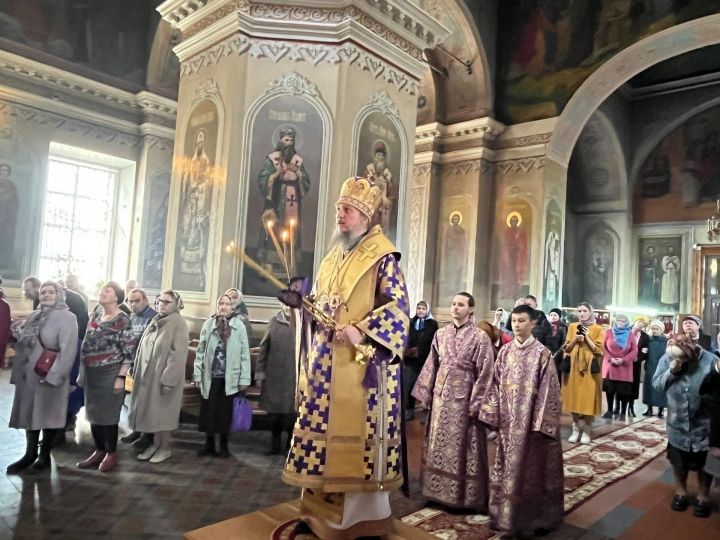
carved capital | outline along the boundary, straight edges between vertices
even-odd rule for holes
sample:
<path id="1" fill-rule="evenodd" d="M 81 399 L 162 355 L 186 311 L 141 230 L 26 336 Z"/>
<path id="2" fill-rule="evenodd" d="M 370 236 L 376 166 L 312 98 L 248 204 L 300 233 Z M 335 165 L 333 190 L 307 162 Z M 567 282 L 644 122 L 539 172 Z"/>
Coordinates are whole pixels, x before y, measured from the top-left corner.
<path id="1" fill-rule="evenodd" d="M 217 82 L 210 77 L 206 77 L 195 89 L 193 93 L 192 102 L 191 102 L 193 106 L 201 100 L 216 97 L 219 95 L 219 88 Z"/>
<path id="2" fill-rule="evenodd" d="M 295 72 L 291 72 L 273 81 L 265 93 L 276 93 L 294 95 L 309 95 L 317 98 L 319 95 L 316 85 L 303 76 Z"/>

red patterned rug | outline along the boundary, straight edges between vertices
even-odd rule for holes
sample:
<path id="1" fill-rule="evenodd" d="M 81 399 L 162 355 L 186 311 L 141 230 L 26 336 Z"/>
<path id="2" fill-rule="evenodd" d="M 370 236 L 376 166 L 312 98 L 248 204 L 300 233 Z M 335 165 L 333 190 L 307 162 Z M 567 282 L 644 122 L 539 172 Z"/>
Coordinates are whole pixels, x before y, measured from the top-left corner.
<path id="1" fill-rule="evenodd" d="M 588 445 L 577 445 L 563 452 L 564 463 L 565 509 L 566 514 L 572 511 L 605 488 L 638 471 L 666 449 L 665 420 L 650 417 L 619 428 L 598 438 Z M 489 528 L 489 517 L 482 515 L 470 515 L 450 514 L 434 508 L 425 508 L 401 519 L 407 524 L 421 529 L 443 540 L 488 540 L 495 537 L 496 533 Z"/>

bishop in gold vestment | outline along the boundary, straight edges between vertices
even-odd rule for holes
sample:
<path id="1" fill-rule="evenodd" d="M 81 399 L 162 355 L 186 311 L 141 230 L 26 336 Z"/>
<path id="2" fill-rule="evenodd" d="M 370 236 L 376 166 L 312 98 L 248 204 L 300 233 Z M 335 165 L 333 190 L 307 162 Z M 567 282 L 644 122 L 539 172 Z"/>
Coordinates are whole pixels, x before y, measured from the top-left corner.
<path id="1" fill-rule="evenodd" d="M 397 250 L 378 226 L 366 229 L 380 198 L 379 189 L 364 178 L 350 178 L 344 183 L 338 205 L 338 231 L 343 222 L 341 214 L 349 206 L 358 210 L 367 219 L 359 237 L 337 243 L 321 263 L 313 294 L 315 306 L 334 319 L 339 330 L 349 324 L 358 330 L 363 342 L 374 347 L 375 355 L 365 363 L 356 362 L 355 347 L 342 338 L 339 331 L 316 321 L 308 354 L 305 388 L 300 388 L 301 396 L 298 418 L 294 427 L 291 447 L 283 473 L 283 481 L 303 488 L 301 515 L 320 538 L 353 538 L 366 535 L 381 535 L 388 532 L 391 520 L 387 490 L 398 488 L 402 483 L 400 381 L 401 361 L 409 332 L 408 297 Z"/>

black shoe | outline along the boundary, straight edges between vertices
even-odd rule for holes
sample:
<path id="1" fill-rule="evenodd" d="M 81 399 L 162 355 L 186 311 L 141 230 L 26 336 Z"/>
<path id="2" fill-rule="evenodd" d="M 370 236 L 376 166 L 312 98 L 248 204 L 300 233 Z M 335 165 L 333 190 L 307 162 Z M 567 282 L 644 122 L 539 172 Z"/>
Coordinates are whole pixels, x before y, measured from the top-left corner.
<path id="1" fill-rule="evenodd" d="M 605 419 L 612 419 L 613 417 L 613 413 L 609 410 L 604 414 L 603 413 L 602 418 Z"/>
<path id="2" fill-rule="evenodd" d="M 63 446 L 66 444 L 67 440 L 66 435 L 66 431 L 64 430 L 58 430 L 58 433 L 55 440 L 54 446 Z"/>
<path id="3" fill-rule="evenodd" d="M 127 443 L 129 444 L 133 443 L 139 439 L 141 438 L 142 434 L 141 432 L 136 432 L 134 431 L 129 434 L 125 436 L 121 437 L 121 439 L 120 439 L 123 443 Z"/>
<path id="4" fill-rule="evenodd" d="M 214 448 L 214 446 L 209 446 L 206 444 L 200 449 L 199 449 L 197 453 L 198 457 L 212 456 L 215 457 L 218 455 Z"/>
<path id="5" fill-rule="evenodd" d="M 7 466 L 6 471 L 7 474 L 17 474 L 26 469 L 35 462 L 38 456 L 38 444 L 40 432 L 39 430 L 35 431 L 26 430 L 26 450 L 24 456 L 17 461 Z"/>
<path id="6" fill-rule="evenodd" d="M 646 411 L 643 414 L 643 416 L 649 417 L 647 416 L 653 416 L 653 412 L 652 407 L 648 407 Z"/>
<path id="7" fill-rule="evenodd" d="M 711 510 L 711 506 L 709 501 L 698 500 L 695 505 L 693 516 L 699 517 L 706 518 L 710 516 Z"/>
<path id="8" fill-rule="evenodd" d="M 35 461 L 26 469 L 30 472 L 39 472 L 44 471 L 50 469 L 51 465 L 50 455 L 44 456 L 42 452 Z"/>
<path id="9" fill-rule="evenodd" d="M 664 418 L 664 413 L 662 409 L 658 412 L 658 413 L 657 417 L 661 419 Z"/>
<path id="10" fill-rule="evenodd" d="M 137 440 L 132 443 L 132 447 L 141 453 L 148 449 L 154 442 L 154 438 L 153 434 L 142 434 Z"/>
<path id="11" fill-rule="evenodd" d="M 678 495 L 676 494 L 673 498 L 671 505 L 672 510 L 681 512 L 686 510 L 689 504 L 686 496 L 682 495 Z"/>
<path id="12" fill-rule="evenodd" d="M 635 418 L 636 416 L 633 406 L 630 406 L 628 412 L 628 416 L 632 418 Z"/>
<path id="13" fill-rule="evenodd" d="M 224 459 L 229 458 L 231 455 L 228 449 L 228 434 L 220 434 L 219 449 L 217 457 Z"/>
<path id="14" fill-rule="evenodd" d="M 31 455 L 26 454 L 19 460 L 7 466 L 6 471 L 7 474 L 17 474 L 22 471 L 26 469 L 35 462 L 37 458 L 37 454 Z"/>

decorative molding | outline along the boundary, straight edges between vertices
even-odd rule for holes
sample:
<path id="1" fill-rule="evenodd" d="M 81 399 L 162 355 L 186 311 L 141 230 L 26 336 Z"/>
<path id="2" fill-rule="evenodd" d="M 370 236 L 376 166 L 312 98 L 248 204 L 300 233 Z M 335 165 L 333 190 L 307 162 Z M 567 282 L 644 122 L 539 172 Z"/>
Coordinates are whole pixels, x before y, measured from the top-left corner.
<path id="1" fill-rule="evenodd" d="M 423 222 L 426 214 L 428 185 L 417 185 L 410 190 L 409 211 L 409 223 L 407 237 L 408 244 L 407 263 L 404 268 L 410 301 L 414 303 L 419 300 L 423 285 L 422 280 L 424 273 L 425 248 L 427 236 L 427 224 Z M 429 181 L 431 167 L 429 163 L 419 167 L 427 167 L 427 176 Z"/>
<path id="2" fill-rule="evenodd" d="M 535 157 L 530 157 L 507 160 L 497 162 L 495 165 L 503 174 L 516 173 L 525 174 L 534 169 L 540 169 L 544 167 L 545 163 L 545 156 L 537 156 Z"/>
<path id="3" fill-rule="evenodd" d="M 292 62 L 306 62 L 316 66 L 322 63 L 336 64 L 345 63 L 356 66 L 364 71 L 368 71 L 375 78 L 397 85 L 399 89 L 404 90 L 413 96 L 417 94 L 419 84 L 411 76 L 351 43 L 346 43 L 338 46 L 254 39 L 240 33 L 225 40 L 182 63 L 180 72 L 181 76 L 188 76 L 201 72 L 207 67 L 216 64 L 223 58 L 234 54 L 241 55 L 247 53 L 256 58 L 267 58 L 277 63 L 281 60 L 288 60 Z"/>
<path id="4" fill-rule="evenodd" d="M 428 184 L 430 180 L 432 169 L 432 163 L 423 163 L 414 165 L 414 182 L 415 186 L 423 186 Z"/>
<path id="5" fill-rule="evenodd" d="M 400 114 L 397 106 L 389 95 L 383 90 L 372 95 L 369 101 L 369 106 L 380 111 L 381 112 L 400 121 Z"/>
<path id="6" fill-rule="evenodd" d="M 493 147 L 492 141 L 496 140 L 505 130 L 505 125 L 489 117 L 484 117 L 478 119 L 450 125 L 438 123 L 427 124 L 416 128 L 416 152 L 425 151 L 418 148 L 427 149 L 429 141 L 436 144 L 441 151 L 460 150 L 470 148 L 484 147 L 489 148 Z"/>
<path id="7" fill-rule="evenodd" d="M 319 98 L 319 93 L 315 84 L 303 76 L 295 72 L 291 72 L 271 82 L 265 93 L 273 94 L 276 93 L 293 95 L 308 95 Z"/>
<path id="8" fill-rule="evenodd" d="M 144 146 L 148 149 L 155 149 L 162 152 L 172 151 L 174 147 L 174 141 L 169 139 L 159 137 L 152 135 L 148 135 L 143 137 L 143 142 Z"/>
<path id="9" fill-rule="evenodd" d="M 484 173 L 493 171 L 494 164 L 486 159 L 477 159 L 470 161 L 465 161 L 449 163 L 442 168 L 443 175 L 453 176 L 460 175 L 465 175 L 472 172 L 480 172 Z"/>
<path id="10" fill-rule="evenodd" d="M 194 35 L 233 13 L 259 21 L 278 23 L 288 26 L 302 23 L 337 27 L 353 20 L 377 36 L 420 59 L 423 49 L 435 47 L 449 32 L 419 7 L 405 0 L 359 0 L 344 8 L 327 8 L 320 6 L 300 7 L 294 2 L 272 2 L 257 0 L 236 0 L 223 2 L 207 0 L 167 0 L 157 8 L 162 17 L 181 30 L 186 38 Z M 218 6 L 213 11 L 212 4 Z"/>
<path id="11" fill-rule="evenodd" d="M 547 133 L 543 133 L 503 140 L 498 141 L 497 149 L 504 149 L 530 146 L 540 144 L 547 144 L 552 136 L 552 132 Z"/>
<path id="12" fill-rule="evenodd" d="M 210 77 L 206 77 L 194 90 L 191 102 L 191 106 L 193 106 L 200 101 L 204 99 L 210 99 L 219 95 L 219 87 L 216 81 Z"/>
<path id="13" fill-rule="evenodd" d="M 47 127 L 51 129 L 57 129 L 99 140 L 105 143 L 131 148 L 135 148 L 139 146 L 141 138 L 137 136 L 101 127 L 85 122 L 69 118 L 61 115 L 40 110 L 32 107 L 15 104 L 4 100 L 0 100 L 0 113 L 12 118 L 18 118 L 26 122 L 33 122 Z"/>
<path id="14" fill-rule="evenodd" d="M 423 60 L 422 49 L 404 38 L 384 24 L 353 6 L 342 8 L 301 7 L 285 5 L 269 4 L 251 4 L 245 1 L 237 1 L 226 4 L 191 26 L 183 32 L 183 39 L 190 38 L 231 14 L 235 13 L 242 14 L 256 21 L 263 21 L 289 24 L 308 23 L 312 25 L 338 25 L 344 22 L 354 21 L 373 33 L 377 37 L 386 41 L 419 61 Z"/>

